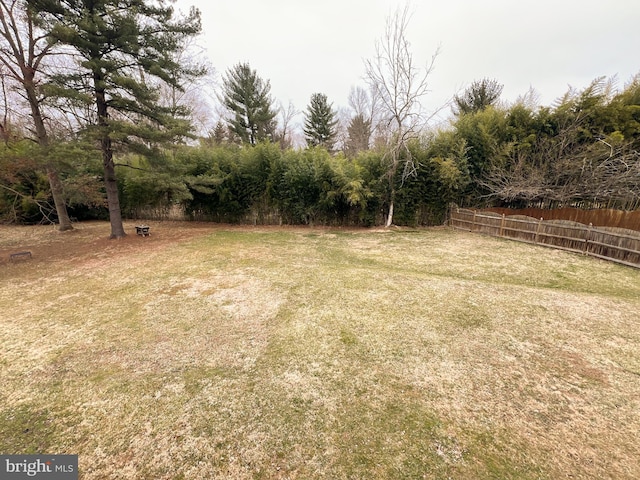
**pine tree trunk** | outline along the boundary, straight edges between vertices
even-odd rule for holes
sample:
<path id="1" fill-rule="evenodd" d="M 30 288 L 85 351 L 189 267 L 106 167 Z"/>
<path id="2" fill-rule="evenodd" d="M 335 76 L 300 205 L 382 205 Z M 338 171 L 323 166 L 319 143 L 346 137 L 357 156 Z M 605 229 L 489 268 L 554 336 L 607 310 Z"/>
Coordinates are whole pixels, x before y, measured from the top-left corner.
<path id="1" fill-rule="evenodd" d="M 111 229 L 110 239 L 122 238 L 126 236 L 122 220 L 116 177 L 115 172 L 115 168 L 110 147 L 107 152 L 103 151 L 104 178 Z M 108 142 L 110 145 L 110 138 Z M 103 146 L 105 142 L 103 139 Z"/>
<path id="2" fill-rule="evenodd" d="M 104 178 L 111 229 L 110 239 L 116 239 L 126 237 L 122 220 L 116 176 L 113 155 L 112 144 L 108 129 L 108 107 L 104 90 L 96 89 L 96 102 L 98 117 L 98 124 L 101 128 L 101 147 L 103 160 Z M 99 85 L 103 80 L 95 75 L 94 79 L 95 85 Z"/>

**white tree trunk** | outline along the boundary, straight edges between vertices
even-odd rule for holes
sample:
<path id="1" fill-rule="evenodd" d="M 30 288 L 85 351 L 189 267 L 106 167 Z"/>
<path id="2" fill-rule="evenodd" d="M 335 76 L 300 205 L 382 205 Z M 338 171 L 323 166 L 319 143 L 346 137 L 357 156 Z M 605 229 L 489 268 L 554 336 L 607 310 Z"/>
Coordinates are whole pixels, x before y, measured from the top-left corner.
<path id="1" fill-rule="evenodd" d="M 386 228 L 390 227 L 393 223 L 394 204 L 393 199 L 390 203 L 389 208 L 388 217 L 386 222 L 385 227 Z"/>

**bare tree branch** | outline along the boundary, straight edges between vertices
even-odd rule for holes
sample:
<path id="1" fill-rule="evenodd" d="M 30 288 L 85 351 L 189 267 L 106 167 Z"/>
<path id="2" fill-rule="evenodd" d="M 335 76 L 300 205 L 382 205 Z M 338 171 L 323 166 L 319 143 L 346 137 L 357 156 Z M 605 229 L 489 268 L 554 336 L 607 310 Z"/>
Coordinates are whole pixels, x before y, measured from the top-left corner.
<path id="1" fill-rule="evenodd" d="M 376 101 L 380 104 L 382 121 L 390 131 L 385 157 L 389 163 L 388 174 L 390 185 L 389 212 L 387 217 L 386 226 L 392 225 L 395 194 L 395 176 L 402 165 L 401 185 L 418 170 L 413 160 L 408 144 L 411 139 L 416 137 L 424 123 L 434 115 L 425 117 L 421 102 L 424 97 L 429 91 L 429 78 L 432 73 L 439 50 L 438 48 L 429 61 L 421 68 L 415 64 L 406 34 L 410 18 L 409 5 L 396 10 L 395 14 L 387 19 L 385 33 L 376 44 L 374 58 L 365 61 L 366 80 Z"/>

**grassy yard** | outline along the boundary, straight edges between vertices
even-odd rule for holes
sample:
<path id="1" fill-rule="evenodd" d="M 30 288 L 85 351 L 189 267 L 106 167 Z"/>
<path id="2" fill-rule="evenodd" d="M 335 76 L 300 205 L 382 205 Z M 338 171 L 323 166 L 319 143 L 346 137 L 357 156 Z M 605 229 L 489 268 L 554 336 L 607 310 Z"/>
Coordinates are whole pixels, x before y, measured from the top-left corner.
<path id="1" fill-rule="evenodd" d="M 63 235 L 48 227 L 0 227 L 0 453 L 79 453 L 81 479 L 373 479 L 477 479 L 640 478 L 640 270 L 535 246 L 442 229 L 385 231 L 275 228 L 238 228 L 193 224 L 152 224 L 152 237 L 108 241 L 108 224 L 91 222 Z M 10 263 L 7 254 L 27 248 L 34 253 L 32 260 Z"/>

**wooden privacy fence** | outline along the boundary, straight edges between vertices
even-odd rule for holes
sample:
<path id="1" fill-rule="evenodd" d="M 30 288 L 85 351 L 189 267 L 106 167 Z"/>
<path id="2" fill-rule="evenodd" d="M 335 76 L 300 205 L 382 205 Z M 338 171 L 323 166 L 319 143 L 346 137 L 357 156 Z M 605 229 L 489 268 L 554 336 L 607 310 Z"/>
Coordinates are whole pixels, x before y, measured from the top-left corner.
<path id="1" fill-rule="evenodd" d="M 629 266 L 640 268 L 640 232 L 631 230 L 607 227 L 596 227 L 566 220 L 545 220 L 519 215 L 508 216 L 490 212 L 480 212 L 473 210 L 453 208 L 450 213 L 450 224 L 453 228 L 482 233 L 529 243 L 551 247 L 601 258 Z"/>
<path id="2" fill-rule="evenodd" d="M 628 211 L 601 208 L 599 209 L 584 209 L 568 207 L 549 209 L 533 208 L 517 209 L 494 207 L 482 209 L 482 213 L 492 212 L 494 213 L 510 215 L 523 215 L 538 219 L 542 217 L 546 220 L 568 220 L 586 225 L 591 224 L 600 227 L 604 226 L 609 227 L 614 227 L 639 231 L 640 229 L 640 210 Z"/>

